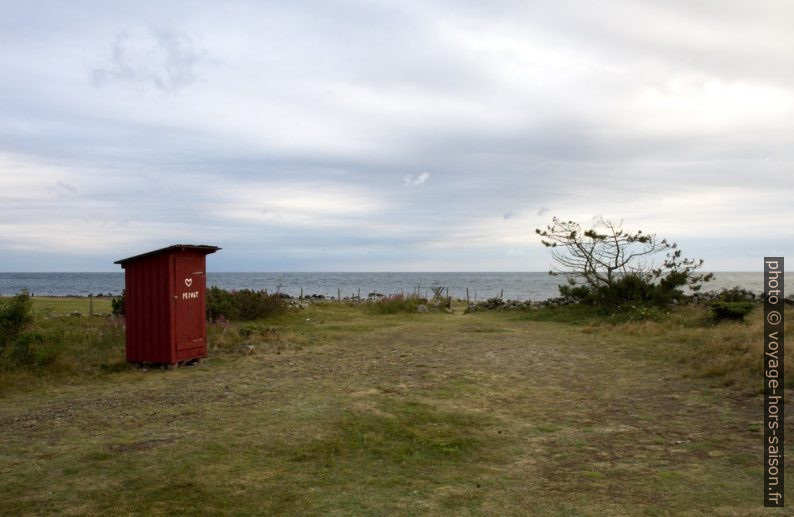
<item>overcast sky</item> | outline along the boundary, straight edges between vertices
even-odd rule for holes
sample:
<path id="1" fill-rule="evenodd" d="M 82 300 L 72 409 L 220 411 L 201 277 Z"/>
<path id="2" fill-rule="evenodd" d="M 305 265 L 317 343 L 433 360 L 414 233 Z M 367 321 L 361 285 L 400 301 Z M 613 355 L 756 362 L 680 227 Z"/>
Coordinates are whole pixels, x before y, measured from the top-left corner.
<path id="1" fill-rule="evenodd" d="M 587 222 L 599 215 L 678 241 L 687 255 L 704 258 L 709 270 L 760 270 L 763 255 L 794 255 L 794 4 L 789 1 L 452 1 L 138 2 L 0 2 L 0 271 L 117 271 L 111 261 L 176 242 L 215 244 L 225 248 L 207 261 L 212 271 L 545 271 L 550 257 L 533 232 L 555 216 Z"/>

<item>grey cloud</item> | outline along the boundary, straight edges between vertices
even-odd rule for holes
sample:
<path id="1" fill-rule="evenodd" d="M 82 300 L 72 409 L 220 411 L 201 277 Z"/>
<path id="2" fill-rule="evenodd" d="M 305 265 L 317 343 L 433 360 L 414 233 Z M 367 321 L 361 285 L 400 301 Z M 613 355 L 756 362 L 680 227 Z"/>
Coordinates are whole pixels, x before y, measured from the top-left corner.
<path id="1" fill-rule="evenodd" d="M 643 229 L 687 231 L 694 256 L 701 241 L 690 221 L 728 217 L 741 231 L 726 233 L 719 253 L 740 256 L 748 229 L 746 214 L 765 218 L 772 194 L 793 194 L 792 105 L 794 38 L 785 28 L 786 13 L 770 18 L 773 3 L 749 6 L 735 2 L 605 2 L 592 6 L 571 2 L 493 1 L 486 6 L 481 2 L 307 2 L 272 4 L 242 1 L 223 5 L 189 2 L 81 3 L 80 15 L 57 4 L 17 5 L 0 24 L 0 43 L 10 50 L 0 57 L 5 74 L 0 97 L 0 181 L 16 173 L 16 164 L 3 165 L 6 153 L 31 162 L 28 186 L 5 187 L 0 220 L 24 219 L 46 239 L 56 222 L 98 218 L 136 239 L 118 244 L 138 248 L 168 236 L 179 241 L 188 232 L 227 242 L 228 269 L 246 269 L 246 255 L 263 257 L 260 268 L 331 267 L 346 269 L 416 261 L 445 265 L 447 256 L 478 265 L 499 264 L 507 246 L 528 254 L 535 263 L 512 257 L 512 269 L 546 269 L 548 259 L 541 249 L 535 258 L 531 231 L 553 215 L 585 220 L 595 213 L 635 216 Z M 292 220 L 284 204 L 274 204 L 266 190 L 285 185 L 297 192 L 310 189 L 313 200 Z M 355 189 L 373 210 L 325 215 L 321 207 L 335 204 L 334 192 Z M 235 196 L 220 197 L 223 189 L 240 194 L 262 190 L 262 199 L 249 199 L 244 219 L 216 215 L 241 210 Z M 0 243 L 0 256 L 20 242 L 7 238 Z M 720 258 L 714 248 L 703 247 L 707 260 Z M 34 195 L 47 187 L 56 200 Z M 786 207 L 781 218 L 794 218 Z"/>
<path id="2" fill-rule="evenodd" d="M 75 195 L 78 193 L 77 189 L 70 185 L 60 181 L 58 181 L 54 189 L 58 194 Z"/>

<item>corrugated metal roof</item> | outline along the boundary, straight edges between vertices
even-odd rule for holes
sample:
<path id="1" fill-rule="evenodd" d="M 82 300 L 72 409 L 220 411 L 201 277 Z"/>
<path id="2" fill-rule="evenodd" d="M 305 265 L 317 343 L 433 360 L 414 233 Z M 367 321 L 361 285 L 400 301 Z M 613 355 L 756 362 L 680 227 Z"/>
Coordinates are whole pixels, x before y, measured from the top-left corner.
<path id="1" fill-rule="evenodd" d="M 223 248 L 202 244 L 198 245 L 186 244 L 175 244 L 166 247 L 144 253 L 115 261 L 114 264 L 120 264 L 162 253 L 178 250 L 190 250 L 203 251 L 207 254 L 213 253 Z"/>

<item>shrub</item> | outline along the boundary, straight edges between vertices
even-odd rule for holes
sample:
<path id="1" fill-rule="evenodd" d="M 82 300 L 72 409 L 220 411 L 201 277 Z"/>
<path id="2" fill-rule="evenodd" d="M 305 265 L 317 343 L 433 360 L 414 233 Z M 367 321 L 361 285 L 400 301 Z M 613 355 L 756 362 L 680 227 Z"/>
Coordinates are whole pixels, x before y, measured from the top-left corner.
<path id="1" fill-rule="evenodd" d="M 6 362 L 13 366 L 31 365 L 34 361 L 34 348 L 37 343 L 43 342 L 43 336 L 35 332 L 27 332 L 21 334 L 10 346 Z"/>
<path id="2" fill-rule="evenodd" d="M 62 350 L 64 350 L 64 344 L 52 340 L 51 336 L 37 329 L 26 331 L 20 334 L 11 347 L 9 353 L 7 360 L 7 367 L 12 369 L 15 367 L 28 367 L 39 368 L 47 366 L 55 362 Z"/>
<path id="3" fill-rule="evenodd" d="M 559 285 L 559 291 L 561 296 L 565 302 L 583 303 L 592 305 L 595 302 L 590 298 L 591 294 L 591 287 L 584 285 L 577 285 L 571 284 L 569 285 Z"/>
<path id="4" fill-rule="evenodd" d="M 669 275 L 657 283 L 643 276 L 632 274 L 627 274 L 613 281 L 612 284 L 595 287 L 588 285 L 563 285 L 559 287 L 560 293 L 565 299 L 573 302 L 596 306 L 608 312 L 619 311 L 626 307 L 653 307 L 662 308 L 681 301 L 684 295 L 680 288 L 686 284 L 686 277 L 677 278 L 673 275 Z"/>
<path id="5" fill-rule="evenodd" d="M 114 297 L 111 301 L 112 310 L 112 314 L 116 316 L 125 316 L 125 299 L 126 289 L 124 289 L 119 297 Z"/>
<path id="6" fill-rule="evenodd" d="M 206 292 L 206 315 L 207 319 L 214 322 L 221 318 L 232 321 L 247 321 L 279 314 L 285 312 L 287 307 L 281 294 L 270 295 L 265 291 L 255 291 L 246 289 L 234 291 L 229 291 L 216 287 L 211 287 Z M 122 296 L 112 299 L 112 314 L 119 316 L 125 314 L 125 297 L 126 291 L 122 291 Z"/>
<path id="7" fill-rule="evenodd" d="M 715 319 L 718 321 L 727 320 L 741 320 L 755 308 L 755 303 L 747 301 L 725 301 L 719 300 L 711 303 L 710 306 Z"/>
<path id="8" fill-rule="evenodd" d="M 718 295 L 718 300 L 726 302 L 748 302 L 756 300 L 756 295 L 752 292 L 737 286 L 730 289 L 723 289 Z"/>
<path id="9" fill-rule="evenodd" d="M 227 320 L 232 319 L 231 315 L 235 313 L 231 297 L 231 293 L 218 287 L 210 287 L 206 292 L 206 305 L 207 319 L 211 321 L 216 321 L 221 318 Z"/>
<path id="10" fill-rule="evenodd" d="M 269 294 L 265 291 L 255 291 L 246 289 L 234 291 L 227 291 L 217 287 L 211 287 L 207 292 L 207 318 L 211 321 L 215 321 L 221 318 L 232 321 L 247 321 L 280 314 L 287 310 L 287 305 L 281 296 Z"/>
<path id="11" fill-rule="evenodd" d="M 32 302 L 28 293 L 25 290 L 12 298 L 0 301 L 0 358 L 8 346 L 15 342 L 24 329 L 33 321 L 32 306 Z"/>

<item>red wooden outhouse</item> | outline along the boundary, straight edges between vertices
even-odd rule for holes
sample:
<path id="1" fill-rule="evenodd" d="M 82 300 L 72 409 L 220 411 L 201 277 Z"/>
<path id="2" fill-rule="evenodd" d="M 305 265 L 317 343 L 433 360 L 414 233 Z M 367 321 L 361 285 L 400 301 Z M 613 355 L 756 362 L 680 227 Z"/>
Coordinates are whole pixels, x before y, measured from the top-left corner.
<path id="1" fill-rule="evenodd" d="M 130 362 L 173 364 L 207 356 L 205 291 L 206 287 L 205 256 L 221 249 L 216 246 L 179 244 L 116 261 L 125 271 L 126 359 Z"/>

